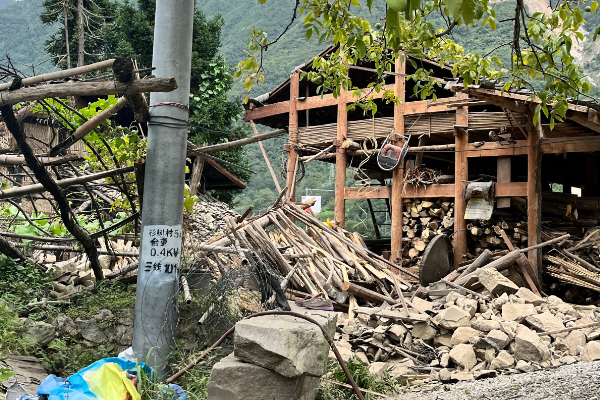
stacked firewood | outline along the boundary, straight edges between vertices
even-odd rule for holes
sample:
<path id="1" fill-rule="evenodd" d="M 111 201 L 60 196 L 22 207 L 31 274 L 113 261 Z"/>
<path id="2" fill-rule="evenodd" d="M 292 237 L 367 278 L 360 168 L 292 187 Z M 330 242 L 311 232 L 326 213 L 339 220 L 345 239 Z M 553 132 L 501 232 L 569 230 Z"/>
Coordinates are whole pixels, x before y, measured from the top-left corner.
<path id="1" fill-rule="evenodd" d="M 544 221 L 555 227 L 593 227 L 600 224 L 600 198 L 594 197 L 579 197 L 575 195 L 565 193 L 549 192 L 542 193 L 542 213 Z"/>
<path id="2" fill-rule="evenodd" d="M 444 235 L 451 236 L 454 229 L 454 202 L 448 199 L 438 198 L 440 199 L 404 199 L 403 226 L 403 236 L 404 240 L 403 253 L 403 265 L 408 266 L 413 266 L 418 265 L 422 254 L 429 242 L 437 235 Z"/>

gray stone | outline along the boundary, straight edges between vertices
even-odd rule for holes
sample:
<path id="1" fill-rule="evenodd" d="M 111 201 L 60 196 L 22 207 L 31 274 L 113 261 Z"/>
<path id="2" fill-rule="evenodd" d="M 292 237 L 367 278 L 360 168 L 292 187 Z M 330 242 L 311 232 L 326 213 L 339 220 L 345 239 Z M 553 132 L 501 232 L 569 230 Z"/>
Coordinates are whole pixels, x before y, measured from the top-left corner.
<path id="1" fill-rule="evenodd" d="M 538 306 L 546 302 L 545 301 L 542 297 L 541 297 L 535 294 L 529 289 L 522 287 L 514 294 L 518 297 L 522 299 L 526 302 L 524 303 L 533 304 L 534 306 Z"/>
<path id="2" fill-rule="evenodd" d="M 26 335 L 30 342 L 42 347 L 46 346 L 55 338 L 55 334 L 56 330 L 54 326 L 44 322 L 39 321 L 28 324 L 26 331 Z"/>
<path id="3" fill-rule="evenodd" d="M 564 342 L 568 350 L 569 355 L 573 356 L 577 355 L 576 350 L 578 346 L 585 346 L 587 340 L 585 334 L 579 330 L 571 331 L 564 340 Z"/>
<path id="4" fill-rule="evenodd" d="M 431 326 L 426 322 L 418 322 L 414 324 L 412 331 L 412 336 L 426 341 L 433 339 L 436 335 L 438 333 L 436 329 Z"/>
<path id="5" fill-rule="evenodd" d="M 444 333 L 446 334 L 439 335 L 435 337 L 434 336 L 433 342 L 434 346 L 438 347 L 441 346 L 452 347 L 451 342 L 452 334 L 450 333 Z"/>
<path id="6" fill-rule="evenodd" d="M 488 333 L 487 338 L 495 342 L 499 349 L 501 350 L 505 348 L 509 343 L 510 342 L 510 338 L 503 332 L 499 330 L 493 330 Z"/>
<path id="7" fill-rule="evenodd" d="M 402 325 L 398 324 L 394 324 L 389 327 L 387 331 L 388 336 L 392 339 L 398 342 L 399 342 L 403 341 L 404 337 L 404 335 L 408 332 L 407 328 Z"/>
<path id="8" fill-rule="evenodd" d="M 468 371 L 476 365 L 477 360 L 473 346 L 468 344 L 459 344 L 450 351 L 449 355 L 453 362 L 466 371 Z"/>
<path id="9" fill-rule="evenodd" d="M 113 315 L 111 311 L 107 309 L 102 309 L 92 318 L 95 320 L 99 322 L 109 320 L 113 318 Z"/>
<path id="10" fill-rule="evenodd" d="M 584 347 L 582 354 L 582 360 L 585 361 L 591 361 L 600 360 L 600 342 L 596 341 L 592 341 L 587 343 Z"/>
<path id="11" fill-rule="evenodd" d="M 560 358 L 558 361 L 563 365 L 567 365 L 575 363 L 579 361 L 579 358 L 574 356 L 567 356 Z"/>
<path id="12" fill-rule="evenodd" d="M 494 268 L 490 267 L 486 267 L 481 270 L 478 276 L 479 281 L 488 291 L 494 295 L 498 295 L 506 293 L 510 294 L 515 293 L 519 290 L 519 287 L 499 272 Z"/>
<path id="13" fill-rule="evenodd" d="M 112 256 L 110 255 L 99 255 L 98 258 L 98 260 L 102 269 L 111 269 L 112 263 Z"/>
<path id="14" fill-rule="evenodd" d="M 76 319 L 75 323 L 82 337 L 88 341 L 97 344 L 102 344 L 108 341 L 107 336 L 99 326 L 96 321 L 92 320 L 86 320 Z"/>
<path id="15" fill-rule="evenodd" d="M 517 360 L 524 360 L 534 362 L 543 362 L 548 360 L 550 356 L 548 347 L 540 338 L 537 333 L 521 325 L 517 331 L 517 334 L 515 338 L 515 346 L 514 355 Z"/>
<path id="16" fill-rule="evenodd" d="M 282 375 L 293 378 L 301 375 L 322 376 L 326 371 L 326 359 L 329 347 L 320 330 L 317 326 L 304 320 L 288 316 L 263 316 L 240 321 L 235 325 L 234 346 L 234 353 L 237 358 L 277 372 Z M 335 327 L 335 320 L 332 326 Z"/>
<path id="17" fill-rule="evenodd" d="M 549 312 L 545 312 L 540 314 L 532 315 L 527 316 L 524 320 L 524 323 L 534 329 L 540 332 L 549 332 L 564 329 L 564 325 L 561 320 Z M 562 336 L 566 336 L 565 332 Z"/>
<path id="18" fill-rule="evenodd" d="M 57 333 L 62 336 L 68 336 L 74 338 L 79 337 L 79 332 L 77 328 L 73 319 L 64 314 L 59 314 L 53 319 L 52 324 L 56 329 Z"/>
<path id="19" fill-rule="evenodd" d="M 470 325 L 470 321 L 471 317 L 470 313 L 456 306 L 452 306 L 440 312 L 437 316 L 438 322 L 440 326 L 446 329 L 453 330 L 459 327 L 465 327 Z"/>
<path id="20" fill-rule="evenodd" d="M 451 373 L 447 368 L 443 368 L 443 369 L 439 371 L 439 375 L 438 376 L 440 381 L 446 383 L 446 382 L 450 382 L 452 378 L 451 377 Z"/>
<path id="21" fill-rule="evenodd" d="M 509 302 L 502 305 L 502 319 L 506 321 L 514 321 L 521 322 L 525 317 L 536 314 L 535 307 L 531 304 L 518 304 Z"/>
<path id="22" fill-rule="evenodd" d="M 500 328 L 500 324 L 498 321 L 492 320 L 488 320 L 479 317 L 471 321 L 471 327 L 481 332 L 489 332 L 493 330 L 499 330 Z"/>
<path id="23" fill-rule="evenodd" d="M 433 303 L 426 300 L 424 300 L 418 297 L 414 297 L 411 302 L 415 307 L 421 311 L 431 311 L 433 308 Z"/>
<path id="24" fill-rule="evenodd" d="M 514 357 L 504 350 L 502 350 L 492 361 L 490 364 L 490 368 L 495 370 L 500 369 L 507 369 L 513 367 L 515 361 Z"/>
<path id="25" fill-rule="evenodd" d="M 474 317 L 477 311 L 478 305 L 478 304 L 477 300 L 473 299 L 465 298 L 461 298 L 456 301 L 456 305 L 469 313 L 471 317 Z"/>
<path id="26" fill-rule="evenodd" d="M 472 328 L 466 327 L 458 327 L 454 332 L 451 339 L 451 345 L 454 346 L 465 343 L 469 343 L 473 339 L 479 337 L 479 331 Z"/>
<path id="27" fill-rule="evenodd" d="M 515 368 L 520 371 L 526 373 L 535 371 L 539 368 L 524 360 L 519 360 L 516 365 Z"/>
<path id="28" fill-rule="evenodd" d="M 128 346 L 132 345 L 133 339 L 133 326 L 127 325 L 117 325 L 115 332 L 115 338 L 117 345 Z"/>
<path id="29" fill-rule="evenodd" d="M 474 380 L 474 376 L 473 374 L 468 372 L 463 372 L 455 371 L 451 373 L 451 378 L 452 380 L 461 381 L 470 381 Z"/>
<path id="30" fill-rule="evenodd" d="M 301 376 L 293 378 L 282 376 L 271 370 L 255 365 L 241 361 L 232 354 L 223 359 L 214 366 L 207 387 L 209 400 L 300 400 L 313 400 L 316 396 L 319 384 L 319 377 Z"/>

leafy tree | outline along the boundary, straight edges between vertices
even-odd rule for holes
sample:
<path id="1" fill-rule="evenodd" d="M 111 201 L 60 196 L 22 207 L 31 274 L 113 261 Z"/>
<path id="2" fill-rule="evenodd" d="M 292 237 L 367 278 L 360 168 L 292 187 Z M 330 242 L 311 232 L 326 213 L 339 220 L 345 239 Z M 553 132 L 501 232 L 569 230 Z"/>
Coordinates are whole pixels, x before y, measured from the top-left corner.
<path id="1" fill-rule="evenodd" d="M 379 76 L 371 83 L 375 90 L 383 91 L 383 72 L 393 70 L 395 60 L 401 52 L 416 58 L 428 58 L 436 60 L 441 65 L 451 65 L 454 76 L 462 78 L 465 85 L 479 83 L 481 79 L 490 79 L 502 82 L 505 90 L 525 87 L 532 90 L 541 103 L 538 109 L 552 120 L 565 118 L 568 98 L 594 99 L 588 95 L 591 87 L 585 78 L 583 69 L 576 63 L 571 51 L 573 44 L 584 39 L 584 34 L 580 31 L 585 22 L 584 14 L 592 15 L 597 12 L 599 2 L 570 0 L 554 3 L 548 14 L 540 12 L 529 14 L 522 0 L 518 0 L 515 10 L 510 19 L 498 20 L 494 9 L 487 0 L 388 0 L 382 22 L 374 25 L 362 15 L 381 7 L 383 0 L 310 0 L 296 0 L 292 13 L 292 20 L 301 19 L 307 41 L 314 36 L 320 42 L 331 42 L 339 47 L 327 58 L 317 57 L 314 64 L 316 70 L 302 75 L 320 84 L 322 90 L 339 95 L 341 88 L 356 90 L 347 79 L 348 67 L 366 59 L 375 64 Z M 512 36 L 488 53 L 465 51 L 464 47 L 451 39 L 454 28 L 479 25 L 490 31 L 496 30 L 498 24 L 512 24 Z M 263 29 L 253 29 L 247 44 L 248 57 L 239 63 L 237 74 L 245 78 L 244 89 L 249 90 L 264 79 L 262 65 L 265 50 L 276 43 L 279 39 L 270 40 Z M 415 81 L 422 98 L 435 97 L 434 88 L 440 85 L 427 69 L 415 65 L 416 72 L 408 78 Z M 509 48 L 512 58 L 504 63 L 497 55 Z M 365 109 L 374 110 L 375 104 L 367 99 L 357 104 Z M 390 91 L 383 96 L 389 101 L 398 101 Z M 600 26 L 592 36 L 594 41 L 600 32 Z M 269 0 L 257 0 L 262 5 Z"/>

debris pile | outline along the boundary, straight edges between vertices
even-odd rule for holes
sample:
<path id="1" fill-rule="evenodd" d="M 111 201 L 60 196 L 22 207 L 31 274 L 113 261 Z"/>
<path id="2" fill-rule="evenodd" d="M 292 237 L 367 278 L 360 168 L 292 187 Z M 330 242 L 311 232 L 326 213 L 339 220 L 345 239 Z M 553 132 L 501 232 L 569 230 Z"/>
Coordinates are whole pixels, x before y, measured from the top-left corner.
<path id="1" fill-rule="evenodd" d="M 369 365 L 373 373 L 392 368 L 391 375 L 404 378 L 447 382 L 492 377 L 499 373 L 511 373 L 528 372 L 547 367 L 600 359 L 600 308 L 593 306 L 579 306 L 566 303 L 556 296 L 542 298 L 526 288 L 519 288 L 511 282 L 501 278 L 495 269 L 487 268 L 480 273 L 480 281 L 485 287 L 484 294 L 461 294 L 457 291 L 449 291 L 446 296 L 429 296 L 429 300 L 417 297 L 405 301 L 411 308 L 385 304 L 376 308 L 365 307 L 355 308 L 348 319 L 337 324 L 336 344 L 346 359 L 356 356 Z"/>
<path id="2" fill-rule="evenodd" d="M 184 217 L 187 229 L 192 239 L 201 242 L 205 242 L 211 239 L 216 235 L 222 232 L 226 229 L 226 218 L 231 217 L 238 218 L 239 214 L 235 211 L 229 208 L 227 204 L 223 203 L 208 195 L 202 194 L 198 194 L 199 200 L 193 206 L 192 212 L 188 213 L 184 213 Z"/>
<path id="3" fill-rule="evenodd" d="M 225 237 L 207 244 L 207 258 L 215 275 L 223 276 L 236 267 L 257 270 L 260 259 L 281 277 L 279 285 L 281 289 L 290 287 L 288 294 L 292 300 L 301 299 L 308 295 L 313 296 L 321 295 L 334 300 L 334 304 L 338 309 L 346 310 L 349 305 L 355 305 L 357 301 L 381 303 L 385 301 L 393 301 L 401 290 L 410 290 L 418 276 L 412 272 L 396 265 L 368 250 L 358 234 L 331 227 L 320 221 L 300 207 L 306 208 L 310 205 L 298 205 L 287 204 L 271 209 L 264 215 L 239 224 L 232 218 L 227 219 L 228 228 Z M 211 252 L 210 248 L 220 248 L 233 245 L 232 251 L 219 251 Z"/>

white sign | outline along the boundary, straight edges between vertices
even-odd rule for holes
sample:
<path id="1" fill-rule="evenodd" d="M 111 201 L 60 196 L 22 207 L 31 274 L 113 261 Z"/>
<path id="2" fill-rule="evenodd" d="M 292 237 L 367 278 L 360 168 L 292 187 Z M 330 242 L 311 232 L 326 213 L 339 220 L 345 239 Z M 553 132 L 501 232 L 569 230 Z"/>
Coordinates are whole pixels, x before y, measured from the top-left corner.
<path id="1" fill-rule="evenodd" d="M 159 225 L 144 226 L 143 234 L 142 253 L 140 260 L 144 260 L 143 268 L 145 272 L 149 272 L 153 274 L 178 274 L 180 264 L 182 241 L 182 229 L 181 225 L 173 226 Z"/>
<path id="2" fill-rule="evenodd" d="M 464 219 L 469 220 L 489 220 L 492 216 L 494 205 L 494 200 L 492 199 L 488 201 L 482 198 L 472 198 L 468 201 L 465 213 Z"/>
<path id="3" fill-rule="evenodd" d="M 312 201 L 313 199 L 315 200 L 315 204 L 310 208 L 312 212 L 316 215 L 320 213 L 321 211 L 321 196 L 302 196 L 302 203 L 308 203 Z"/>

